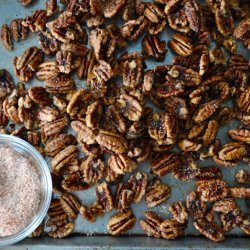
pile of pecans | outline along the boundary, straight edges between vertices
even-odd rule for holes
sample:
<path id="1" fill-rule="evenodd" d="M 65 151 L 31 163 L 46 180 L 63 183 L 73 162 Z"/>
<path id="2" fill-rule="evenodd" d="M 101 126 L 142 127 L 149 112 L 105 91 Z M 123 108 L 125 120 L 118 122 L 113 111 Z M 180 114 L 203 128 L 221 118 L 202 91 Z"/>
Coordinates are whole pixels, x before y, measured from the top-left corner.
<path id="1" fill-rule="evenodd" d="M 0 132 L 19 136 L 32 144 L 45 156 L 51 157 L 52 174 L 54 191 L 57 195 L 51 204 L 45 226 L 52 228 L 48 235 L 55 238 L 62 238 L 73 232 L 75 220 L 79 213 L 86 221 L 93 222 L 105 213 L 115 209 L 117 213 L 108 220 L 107 229 L 111 235 L 120 235 L 135 225 L 136 219 L 131 208 L 131 203 L 139 203 L 144 197 L 148 208 L 160 205 L 171 196 L 171 188 L 159 178 L 172 172 L 174 178 L 184 181 L 194 179 L 197 188 L 187 196 L 185 204 L 179 200 L 170 205 L 171 218 L 163 218 L 151 211 L 145 211 L 145 218 L 140 220 L 140 225 L 147 235 L 160 238 L 173 239 L 184 236 L 189 218 L 200 233 L 211 240 L 217 242 L 224 240 L 224 235 L 237 226 L 250 236 L 250 217 L 243 214 L 235 198 L 250 198 L 250 189 L 245 186 L 229 187 L 223 179 L 220 167 L 234 167 L 240 162 L 250 163 L 250 106 L 249 61 L 237 52 L 237 38 L 250 50 L 250 12 L 248 2 L 229 0 L 208 0 L 201 5 L 195 0 L 156 0 L 150 3 L 139 0 L 62 0 L 63 10 L 59 10 L 56 0 L 46 0 L 46 9 L 36 10 L 31 16 L 12 20 L 9 26 L 4 24 L 1 31 L 1 37 L 4 47 L 9 50 L 14 49 L 12 39 L 18 42 L 27 38 L 30 32 L 38 34 L 39 47 L 31 47 L 13 59 L 14 71 L 21 82 L 16 87 L 9 72 L 4 69 L 0 70 Z M 166 43 L 158 36 L 167 26 L 176 31 L 167 46 L 175 55 L 171 65 L 163 65 L 145 70 L 146 59 L 163 61 L 167 52 Z M 96 201 L 90 205 L 83 205 L 73 192 L 86 190 L 96 184 Z M 232 141 L 223 145 L 217 137 L 219 129 L 237 118 L 239 126 L 227 132 Z M 245 170 L 239 170 L 235 177 L 238 184 L 250 184 L 250 173 Z M 142 36 L 141 51 L 120 53 Z M 151 174 L 135 171 L 138 164 L 150 160 Z M 25 83 L 35 77 L 45 85 L 26 88 Z M 199 160 L 213 159 L 217 166 L 199 167 Z M 77 88 L 73 77 L 75 72 L 78 79 L 86 81 L 87 87 Z M 36 237 L 43 233 L 44 223 L 31 236 Z M 21 4 L 28 6 L 33 0 L 20 0 Z M 122 181 L 124 175 L 132 173 L 127 181 Z M 72 128 L 74 133 L 70 134 L 68 128 Z M 85 157 L 80 157 L 80 151 L 84 153 Z M 215 214 L 219 215 L 219 222 L 215 218 Z M 227 106 L 229 100 L 234 106 Z M 114 184 L 117 191 L 112 192 Z M 157 109 L 152 109 L 152 102 Z M 121 25 L 116 24 L 119 19 Z"/>

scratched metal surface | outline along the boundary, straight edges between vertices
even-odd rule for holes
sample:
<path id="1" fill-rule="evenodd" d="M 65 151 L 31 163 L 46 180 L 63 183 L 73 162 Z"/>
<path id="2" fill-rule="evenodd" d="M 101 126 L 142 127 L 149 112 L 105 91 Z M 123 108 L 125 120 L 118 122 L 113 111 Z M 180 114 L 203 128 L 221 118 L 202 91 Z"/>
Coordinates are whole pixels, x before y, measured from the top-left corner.
<path id="1" fill-rule="evenodd" d="M 162 178 L 162 181 L 168 184 L 172 187 L 172 194 L 169 200 L 161 205 L 150 210 L 157 212 L 165 218 L 169 218 L 168 208 L 169 204 L 178 200 L 185 200 L 187 193 L 194 189 L 194 185 L 193 181 L 188 181 L 184 182 L 174 179 L 171 174 L 169 174 Z M 27 8 L 22 7 L 17 0 L 0 0 L 0 21 L 1 25 L 5 23 L 9 24 L 12 19 L 19 17 L 24 17 L 31 14 L 35 10 L 44 8 L 45 1 L 36 1 L 36 3 Z M 31 46 L 39 46 L 37 41 L 35 35 L 31 34 L 27 40 L 14 44 L 15 49 L 11 52 L 7 51 L 0 45 L 0 68 L 6 68 L 13 76 L 17 84 L 18 80 L 14 74 L 12 62 L 12 57 L 21 55 L 24 50 Z M 110 216 L 116 212 L 114 211 L 106 214 L 104 217 L 97 220 L 96 223 L 92 224 L 82 220 L 79 216 L 76 222 L 76 226 L 75 231 L 76 235 L 81 234 L 87 235 L 92 234 L 99 235 L 103 235 L 107 234 L 106 227 L 107 221 Z M 240 163 L 237 167 L 231 168 L 222 168 L 223 176 L 229 185 L 233 186 L 237 185 L 234 181 L 234 173 L 241 168 L 250 168 L 246 165 Z M 76 193 L 84 204 L 90 204 L 96 199 L 95 194 L 95 189 L 94 187 L 86 191 Z M 143 212 L 147 209 L 143 200 L 139 205 L 132 204 L 132 208 L 138 220 L 143 217 Z M 169 49 L 166 58 L 164 62 L 159 63 L 149 60 L 147 62 L 147 68 L 153 68 L 157 65 L 170 64 L 173 56 Z M 219 137 L 223 143 L 230 141 L 225 132 L 230 128 L 236 127 L 234 123 L 232 123 L 226 128 L 224 127 L 220 129 Z M 137 222 L 134 228 L 126 233 L 130 235 L 142 235 L 143 233 Z M 170 40 L 174 32 L 168 29 L 161 34 L 161 39 Z M 130 51 L 140 51 L 140 43 L 141 39 L 138 41 L 129 44 Z M 135 171 L 139 171 L 149 172 L 149 163 L 143 163 Z M 191 220 L 186 231 L 187 235 L 200 235 L 192 228 Z M 238 52 L 243 54 L 246 58 L 250 59 L 250 53 L 244 49 L 239 42 L 239 47 Z M 35 79 L 27 83 L 27 87 L 34 85 L 43 85 L 43 83 Z M 214 165 L 214 161 L 207 160 L 199 163 L 202 166 L 209 166 Z M 249 208 L 247 208 L 245 202 L 239 201 L 240 204 L 243 211 L 249 212 Z M 229 235 L 241 235 L 241 230 L 237 229 L 232 230 Z M 84 81 L 76 80 L 77 86 L 83 86 L 85 85 Z M 39 240 L 37 241 L 28 241 L 28 244 L 39 244 Z M 155 241 L 151 237 L 150 241 Z"/>

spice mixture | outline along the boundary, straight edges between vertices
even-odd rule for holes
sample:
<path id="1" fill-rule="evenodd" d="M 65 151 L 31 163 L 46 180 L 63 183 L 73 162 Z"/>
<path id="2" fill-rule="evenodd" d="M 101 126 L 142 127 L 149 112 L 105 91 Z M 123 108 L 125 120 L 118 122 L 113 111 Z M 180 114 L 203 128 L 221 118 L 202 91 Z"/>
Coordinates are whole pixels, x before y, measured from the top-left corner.
<path id="1" fill-rule="evenodd" d="M 24 156 L 7 146 L 0 146 L 0 237 L 2 237 L 14 234 L 25 228 L 30 223 L 32 218 L 36 213 L 40 204 L 41 192 L 41 184 L 39 180 L 37 172 L 31 162 Z"/>

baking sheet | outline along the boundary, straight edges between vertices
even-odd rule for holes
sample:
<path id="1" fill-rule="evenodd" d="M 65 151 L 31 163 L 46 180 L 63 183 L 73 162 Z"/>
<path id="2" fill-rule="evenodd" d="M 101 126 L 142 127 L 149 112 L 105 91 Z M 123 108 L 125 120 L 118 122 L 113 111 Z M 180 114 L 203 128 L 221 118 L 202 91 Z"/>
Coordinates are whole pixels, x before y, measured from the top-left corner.
<path id="1" fill-rule="evenodd" d="M 184 200 L 189 192 L 194 189 L 194 185 L 193 181 L 180 181 L 173 178 L 171 173 L 166 176 L 161 178 L 162 182 L 169 184 L 172 188 L 172 193 L 170 199 L 169 199 L 161 205 L 150 210 L 158 213 L 165 218 L 169 218 L 168 206 L 173 202 L 179 200 Z M 45 1 L 36 1 L 32 6 L 25 8 L 20 5 L 17 0 L 0 0 L 0 22 L 1 24 L 5 23 L 10 24 L 11 20 L 15 18 L 26 17 L 27 15 L 31 15 L 34 10 L 45 8 Z M 12 62 L 12 58 L 15 56 L 20 56 L 26 48 L 33 46 L 39 46 L 35 34 L 30 34 L 27 40 L 18 43 L 14 43 L 14 50 L 10 52 L 0 46 L 0 68 L 6 68 L 12 75 L 16 83 L 19 81 L 14 74 Z M 103 235 L 107 234 L 106 225 L 110 216 L 115 213 L 114 209 L 111 213 L 106 213 L 104 217 L 99 219 L 93 224 L 90 223 L 83 219 L 79 216 L 76 222 L 75 233 L 76 235 L 80 234 L 89 235 Z M 234 186 L 238 185 L 234 181 L 234 173 L 241 168 L 250 169 L 246 164 L 240 164 L 236 167 L 232 168 L 221 168 L 223 173 L 223 177 L 229 185 Z M 95 186 L 85 192 L 76 192 L 76 195 L 82 200 L 83 204 L 89 205 L 95 201 Z M 147 210 L 144 201 L 139 204 L 132 204 L 132 209 L 138 220 L 143 217 L 143 212 Z M 171 64 L 173 55 L 169 49 L 165 61 L 160 63 L 150 60 L 147 61 L 147 68 L 154 68 L 156 65 Z M 230 141 L 225 132 L 230 128 L 234 128 L 236 124 L 232 123 L 226 128 L 224 127 L 220 129 L 220 138 L 223 144 Z M 134 228 L 126 233 L 130 235 L 143 235 L 144 233 L 139 226 L 138 221 Z M 174 32 L 168 29 L 161 34 L 160 38 L 167 41 L 171 39 Z M 129 44 L 130 51 L 140 51 L 140 46 L 141 38 L 137 41 Z M 186 231 L 187 235 L 199 235 L 199 233 L 193 228 L 191 219 Z M 242 53 L 246 58 L 250 59 L 250 52 L 244 49 L 239 42 L 238 53 Z M 145 164 L 140 164 L 136 171 L 143 171 L 149 173 L 149 163 L 143 163 Z M 34 78 L 33 80 L 27 83 L 27 87 L 34 85 L 43 85 L 43 83 Z M 202 166 L 212 166 L 216 164 L 211 160 L 207 160 L 199 163 Z M 227 235 L 241 235 L 242 233 L 237 227 Z M 245 202 L 239 200 L 241 207 L 244 212 L 249 212 L 249 208 L 247 208 Z M 76 79 L 77 86 L 81 87 L 85 85 L 85 82 Z M 63 241 L 60 241 L 60 245 L 63 245 Z"/>

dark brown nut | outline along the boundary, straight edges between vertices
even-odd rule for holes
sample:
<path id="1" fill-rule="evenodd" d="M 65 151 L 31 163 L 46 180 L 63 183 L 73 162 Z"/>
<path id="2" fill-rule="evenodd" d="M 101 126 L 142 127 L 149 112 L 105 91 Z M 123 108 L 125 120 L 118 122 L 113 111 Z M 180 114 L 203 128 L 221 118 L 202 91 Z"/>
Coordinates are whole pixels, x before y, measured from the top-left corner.
<path id="1" fill-rule="evenodd" d="M 145 70 L 144 77 L 142 86 L 143 92 L 143 93 L 147 94 L 151 92 L 153 87 L 155 78 L 155 74 L 153 70 L 147 70 L 146 72 Z"/>
<path id="2" fill-rule="evenodd" d="M 169 112 L 173 114 L 178 118 L 181 120 L 186 120 L 188 118 L 189 112 L 188 107 L 185 100 L 184 99 L 173 96 L 171 96 L 165 100 L 165 104 L 164 104 L 166 109 L 170 111 Z"/>
<path id="3" fill-rule="evenodd" d="M 4 69 L 0 69 L 0 99 L 4 98 L 9 94 L 10 94 L 14 87 L 14 84 L 13 79 L 9 72 L 8 71 Z"/>
<path id="4" fill-rule="evenodd" d="M 219 124 L 218 122 L 214 120 L 210 120 L 208 123 L 207 128 L 206 128 L 202 138 L 203 142 L 203 145 L 206 146 L 210 145 L 215 140 L 217 133 L 219 129 Z"/>
<path id="5" fill-rule="evenodd" d="M 114 207 L 114 203 L 112 193 L 110 188 L 107 184 L 106 182 L 102 182 L 104 183 L 100 184 L 96 187 L 96 191 L 97 203 L 102 207 L 103 211 L 107 212 L 111 211 Z"/>
<path id="6" fill-rule="evenodd" d="M 67 215 L 69 218 L 76 219 L 79 212 L 79 210 L 81 206 L 81 204 L 77 197 L 72 194 L 68 194 L 64 193 L 60 198 L 60 202 L 62 207 L 64 211 Z"/>
<path id="7" fill-rule="evenodd" d="M 74 56 L 78 56 L 82 57 L 86 56 L 89 50 L 84 44 L 77 42 L 66 42 L 68 43 L 63 43 L 61 46 L 61 51 L 66 51 L 71 52 Z"/>
<path id="8" fill-rule="evenodd" d="M 97 129 L 102 118 L 103 113 L 103 109 L 100 103 L 99 102 L 95 102 L 88 106 L 86 114 L 86 123 L 87 127 L 91 128 L 92 129 Z"/>
<path id="9" fill-rule="evenodd" d="M 84 178 L 87 183 L 91 185 L 92 184 L 98 183 L 102 178 L 104 174 L 105 165 L 103 161 L 100 159 L 96 159 L 92 156 L 88 156 L 83 160 L 81 164 L 80 169 L 83 174 Z"/>
<path id="10" fill-rule="evenodd" d="M 64 167 L 60 173 L 61 174 L 64 176 L 67 175 L 71 175 L 69 174 L 75 173 L 79 171 L 80 171 L 80 165 L 77 159 L 74 159 Z"/>
<path id="11" fill-rule="evenodd" d="M 64 238 L 71 234 L 73 231 L 75 226 L 74 222 L 70 222 L 66 224 L 58 227 L 53 231 L 49 232 L 48 235 L 49 236 L 53 238 Z"/>
<path id="12" fill-rule="evenodd" d="M 75 172 L 65 178 L 62 182 L 62 188 L 67 191 L 70 192 L 80 191 L 87 190 L 89 187 L 89 185 L 84 181 L 82 177 L 79 173 L 80 172 Z"/>
<path id="13" fill-rule="evenodd" d="M 222 175 L 221 170 L 217 167 L 202 167 L 201 169 L 200 167 L 199 173 L 196 174 L 195 178 L 198 180 L 205 180 L 218 179 L 222 179 Z"/>
<path id="14" fill-rule="evenodd" d="M 23 40 L 27 39 L 29 33 L 29 29 L 22 24 L 23 19 L 19 18 L 15 19 L 13 19 L 10 24 L 10 29 L 13 39 L 17 42 L 21 41 L 19 40 Z"/>
<path id="15" fill-rule="evenodd" d="M 169 145 L 174 144 L 176 139 L 177 135 L 178 128 L 176 119 L 170 114 L 166 113 L 159 113 L 155 112 L 149 117 L 148 124 L 148 132 L 151 138 L 155 139 L 159 145 Z"/>
<path id="16" fill-rule="evenodd" d="M 44 222 L 43 222 L 27 237 L 32 238 L 36 238 L 40 237 L 43 233 L 44 227 Z"/>
<path id="17" fill-rule="evenodd" d="M 81 57 L 81 60 L 78 68 L 77 69 L 77 75 L 79 79 L 87 79 L 88 74 L 89 75 L 93 68 L 96 62 L 95 56 L 93 50 L 89 50 L 87 54 L 85 56 Z"/>
<path id="18" fill-rule="evenodd" d="M 125 94 L 121 94 L 119 99 L 117 101 L 117 105 L 123 115 L 132 121 L 137 121 L 141 118 L 143 109 L 139 101 L 135 98 L 129 95 Z"/>
<path id="19" fill-rule="evenodd" d="M 67 51 L 58 51 L 56 54 L 56 59 L 59 70 L 61 73 L 68 74 L 73 71 L 77 67 L 76 63 L 77 63 L 72 53 L 73 52 Z"/>
<path id="20" fill-rule="evenodd" d="M 121 31 L 121 35 L 125 38 L 133 41 L 138 39 L 138 38 L 144 31 L 146 27 L 147 23 L 144 16 L 141 16 L 136 19 L 128 21 L 122 26 Z"/>
<path id="21" fill-rule="evenodd" d="M 54 61 L 48 61 L 41 63 L 38 68 L 36 72 L 36 78 L 42 81 L 48 80 L 48 79 L 57 77 L 59 75 L 60 71 L 58 66 L 56 62 Z"/>
<path id="22" fill-rule="evenodd" d="M 238 108 L 242 111 L 248 113 L 250 112 L 250 106 L 249 102 L 250 96 L 250 87 L 247 88 L 239 94 L 238 98 L 236 100 Z"/>
<path id="23" fill-rule="evenodd" d="M 73 145 L 69 145 L 71 146 L 68 146 L 61 151 L 52 159 L 51 164 L 53 171 L 58 172 L 59 172 L 61 168 L 62 168 L 66 165 L 72 160 L 75 158 L 78 152 L 77 147 Z"/>
<path id="24" fill-rule="evenodd" d="M 94 223 L 99 216 L 103 216 L 104 212 L 103 211 L 103 207 L 96 202 L 95 203 L 88 207 L 83 205 L 81 206 L 80 211 L 79 211 L 83 218 L 84 219 L 85 219 L 91 223 Z"/>
<path id="25" fill-rule="evenodd" d="M 100 99 L 105 98 L 103 97 L 107 94 L 108 88 L 106 82 L 99 82 L 94 74 L 90 74 L 88 77 L 88 82 L 87 80 L 88 86 L 89 88 L 91 93 L 95 98 L 96 99 Z"/>
<path id="26" fill-rule="evenodd" d="M 125 211 L 129 209 L 133 201 L 134 196 L 134 192 L 130 190 L 128 185 L 127 184 L 119 183 L 116 188 L 116 207 L 119 212 Z"/>
<path id="27" fill-rule="evenodd" d="M 236 40 L 234 38 L 230 37 L 226 38 L 223 42 L 223 44 L 224 48 L 232 54 L 237 54 L 237 47 Z"/>
<path id="28" fill-rule="evenodd" d="M 133 200 L 135 203 L 139 203 L 144 195 L 145 195 L 147 186 L 148 177 L 146 173 L 138 172 L 135 174 L 130 176 L 128 183 L 132 192 L 133 192 Z"/>
<path id="29" fill-rule="evenodd" d="M 240 142 L 233 142 L 225 144 L 222 148 L 218 153 L 218 158 L 223 161 L 231 161 L 240 160 L 247 155 L 248 150 L 246 145 Z"/>
<path id="30" fill-rule="evenodd" d="M 64 210 L 63 209 L 59 199 L 53 199 L 51 202 L 48 212 L 48 214 L 50 218 L 54 218 L 60 216 L 64 216 L 65 214 Z"/>
<path id="31" fill-rule="evenodd" d="M 250 184 L 250 174 L 247 170 L 241 169 L 242 170 L 238 170 L 235 176 L 235 180 L 240 184 Z"/>
<path id="32" fill-rule="evenodd" d="M 195 138 L 196 138 L 201 135 L 201 134 L 204 130 L 205 129 L 205 125 L 204 123 L 202 124 L 196 124 L 191 127 L 188 133 L 188 139 L 192 139 L 191 140 Z"/>
<path id="33" fill-rule="evenodd" d="M 220 106 L 220 100 L 213 100 L 204 104 L 197 112 L 194 116 L 193 119 L 196 123 L 200 123 L 211 117 L 217 110 Z"/>
<path id="34" fill-rule="evenodd" d="M 250 68 L 249 67 L 247 59 L 246 59 L 241 55 L 236 55 L 238 54 L 234 55 L 229 59 L 228 65 L 229 71 L 230 69 L 233 70 L 246 71 Z"/>
<path id="35" fill-rule="evenodd" d="M 1 39 L 2 43 L 5 48 L 6 49 L 11 51 L 12 49 L 13 51 L 13 45 L 11 33 L 7 25 L 8 24 L 3 24 L 1 30 Z"/>
<path id="36" fill-rule="evenodd" d="M 5 116 L 10 120 L 17 124 L 20 124 L 21 122 L 18 113 L 18 108 L 16 106 L 17 102 L 17 98 L 14 97 L 12 100 L 12 98 L 8 99 L 5 99 L 2 105 Z"/>
<path id="37" fill-rule="evenodd" d="M 235 198 L 249 198 L 250 196 L 250 188 L 238 187 L 233 187 L 235 188 L 230 188 L 229 191 L 229 196 Z"/>
<path id="38" fill-rule="evenodd" d="M 147 207 L 154 207 L 160 204 L 165 201 L 170 197 L 171 191 L 170 187 L 168 185 L 161 182 L 159 181 L 161 180 L 155 179 L 157 180 L 153 180 L 147 187 L 146 194 L 146 201 Z"/>
<path id="39" fill-rule="evenodd" d="M 180 158 L 178 154 L 174 152 L 168 152 L 170 153 L 166 153 L 161 156 L 156 156 L 151 164 L 151 168 L 153 171 L 153 173 L 159 176 L 163 176 L 167 174 L 173 170 L 179 167 L 180 167 L 181 163 Z"/>
<path id="40" fill-rule="evenodd" d="M 243 220 L 239 227 L 240 227 L 240 228 L 245 234 L 250 235 L 250 220 L 249 216 L 246 216 Z"/>
<path id="41" fill-rule="evenodd" d="M 212 209 L 215 212 L 217 212 L 225 214 L 229 213 L 229 212 L 234 210 L 239 207 L 238 206 L 235 201 L 235 200 L 230 198 L 227 198 L 220 200 L 214 203 Z"/>
<path id="42" fill-rule="evenodd" d="M 248 18 L 250 17 L 246 18 L 240 22 L 234 31 L 234 36 L 239 39 L 243 40 L 244 43 L 249 50 L 250 46 L 250 42 L 248 34 L 250 27 L 250 18 Z"/>
<path id="43" fill-rule="evenodd" d="M 170 205 L 169 210 L 172 214 L 173 218 L 177 221 L 182 224 L 185 224 L 186 223 L 188 219 L 188 215 L 186 209 L 183 204 L 179 201 L 177 202 L 175 202 Z"/>
<path id="44" fill-rule="evenodd" d="M 180 9 L 167 15 L 167 17 L 169 25 L 171 28 L 180 32 L 187 33 L 191 30 L 190 29 L 188 25 L 188 21 L 187 17 L 183 8 Z M 172 0 L 174 1 L 176 0 Z M 166 14 L 166 11 L 165 12 Z"/>
<path id="45" fill-rule="evenodd" d="M 125 212 L 119 212 L 117 213 L 109 219 L 107 226 L 107 229 L 111 235 L 119 235 L 127 231 L 132 228 L 135 224 L 136 223 L 136 219 L 132 212 L 131 211 L 127 211 Z"/>
<path id="46" fill-rule="evenodd" d="M 7 116 L 6 116 L 4 111 L 0 105 L 0 126 L 3 134 L 4 130 L 3 127 L 4 127 L 8 124 L 8 120 Z"/>
<path id="47" fill-rule="evenodd" d="M 149 211 L 148 211 L 144 213 L 144 214 L 146 218 L 139 221 L 141 228 L 145 231 L 148 236 L 150 236 L 158 238 L 162 237 L 161 231 L 160 228 L 161 223 L 162 225 L 163 219 L 154 213 Z"/>
<path id="48" fill-rule="evenodd" d="M 204 219 L 199 219 L 193 223 L 194 227 L 203 235 L 212 241 L 216 242 L 220 242 L 224 240 L 224 235 L 222 231 L 216 224 L 209 221 L 209 222 Z"/>
<path id="49" fill-rule="evenodd" d="M 28 90 L 28 94 L 31 100 L 35 103 L 39 105 L 44 106 L 48 105 L 51 102 L 47 93 L 44 87 L 34 86 L 36 87 L 32 87 Z"/>
<path id="50" fill-rule="evenodd" d="M 201 86 L 192 91 L 189 95 L 190 101 L 189 101 L 191 105 L 197 105 L 202 101 L 203 97 L 207 92 L 209 89 L 209 87 L 207 86 Z"/>
<path id="51" fill-rule="evenodd" d="M 27 139 L 29 142 L 30 143 L 35 146 L 39 146 L 41 141 L 41 133 L 37 131 L 28 131 L 27 134 Z"/>
<path id="52" fill-rule="evenodd" d="M 169 47 L 177 54 L 185 57 L 191 55 L 193 51 L 193 47 L 191 41 L 191 39 L 184 35 L 180 34 L 176 34 L 172 37 L 174 38 L 170 41 L 169 42 Z"/>
<path id="53" fill-rule="evenodd" d="M 81 145 L 81 143 L 88 144 L 86 145 L 91 145 L 96 143 L 96 136 L 92 130 L 86 126 L 83 122 L 79 121 L 72 121 L 71 123 L 71 127 L 78 133 L 77 138 L 78 143 Z"/>
<path id="54" fill-rule="evenodd" d="M 43 59 L 43 52 L 39 49 L 36 47 L 31 47 L 26 50 L 23 53 L 20 57 L 14 57 L 13 62 L 14 67 L 14 71 L 17 77 L 22 81 L 26 81 L 30 80 L 33 75 L 33 72 L 37 70 L 40 64 L 42 63 Z"/>
<path id="55" fill-rule="evenodd" d="M 117 174 L 124 174 L 130 172 L 132 172 L 136 167 L 136 163 L 130 159 L 131 158 L 124 154 L 115 154 L 117 155 L 113 155 L 109 158 L 108 163 L 109 167 Z"/>
<path id="56" fill-rule="evenodd" d="M 184 8 L 185 14 L 187 18 L 189 28 L 193 31 L 198 33 L 200 30 L 202 25 L 200 8 L 197 2 L 197 1 L 192 0 L 190 1 L 185 2 Z"/>
<path id="57" fill-rule="evenodd" d="M 250 144 L 250 130 L 246 129 L 230 129 L 228 133 L 231 138 L 237 141 L 243 142 L 249 144 Z"/>
<path id="58" fill-rule="evenodd" d="M 46 223 L 46 226 L 49 227 L 58 227 L 64 225 L 69 222 L 69 218 L 68 217 L 64 212 L 63 210 L 63 214 L 55 216 L 56 217 L 52 217 L 50 216 Z M 60 202 L 59 199 L 58 201 Z"/>
<path id="59" fill-rule="evenodd" d="M 198 181 L 196 182 L 197 190 L 197 191 L 200 195 L 202 201 L 209 202 L 217 201 L 217 200 L 225 198 L 228 194 L 228 189 L 225 182 L 219 179 L 213 179 L 209 180 L 204 180 Z"/>
<path id="60" fill-rule="evenodd" d="M 161 233 L 163 238 L 168 239 L 174 239 L 179 238 L 183 236 L 184 236 L 184 234 L 185 226 L 177 221 L 178 220 L 173 219 L 169 219 L 162 222 L 160 226 Z"/>
<path id="61" fill-rule="evenodd" d="M 194 178 L 199 172 L 200 170 L 198 166 L 192 157 L 189 156 L 184 154 L 181 158 L 181 160 L 178 167 L 174 168 L 173 171 L 173 176 L 177 179 L 184 181 Z"/>
<path id="62" fill-rule="evenodd" d="M 45 80 L 46 91 L 52 94 L 66 94 L 75 89 L 75 84 L 74 80 L 70 77 L 66 75 L 59 75 L 56 77 L 50 78 Z"/>
<path id="63" fill-rule="evenodd" d="M 198 151 L 202 146 L 202 144 L 199 144 L 195 142 L 193 142 L 189 140 L 184 139 L 184 140 L 179 141 L 178 145 L 181 150 L 185 152 L 187 152 Z"/>
<path id="64" fill-rule="evenodd" d="M 23 19 L 22 23 L 25 27 L 29 28 L 31 32 L 42 31 L 44 31 L 46 29 L 47 15 L 45 10 L 36 10 L 33 14 L 32 16 L 28 16 L 24 19 Z"/>
<path id="65" fill-rule="evenodd" d="M 220 214 L 220 221 L 221 221 L 224 232 L 228 232 L 234 228 L 242 222 L 243 218 L 242 212 L 241 212 L 239 208 L 237 208 L 225 214 L 224 213 Z"/>
<path id="66" fill-rule="evenodd" d="M 157 36 L 147 36 L 143 38 L 142 43 L 142 53 L 146 58 L 151 57 L 155 58 L 157 61 L 161 61 L 164 60 L 166 52 L 166 43 L 165 41 L 161 41 Z"/>
<path id="67" fill-rule="evenodd" d="M 99 64 L 94 66 L 90 75 L 93 74 L 98 82 L 103 83 L 107 82 L 110 78 L 112 78 L 114 72 L 113 71 L 110 64 L 102 60 L 99 60 Z M 91 76 L 88 76 L 88 78 L 90 77 L 91 79 Z M 88 82 L 88 79 L 87 80 Z"/>
<path id="68" fill-rule="evenodd" d="M 101 129 L 97 137 L 96 136 L 96 140 L 101 147 L 105 150 L 111 151 L 111 152 L 119 154 L 123 153 L 127 150 L 128 146 L 127 142 L 124 138 L 119 135 L 115 133 L 109 132 Z"/>
<path id="69" fill-rule="evenodd" d="M 38 38 L 39 44 L 43 52 L 47 55 L 51 55 L 56 53 L 59 49 L 59 43 L 52 35 L 52 34 L 46 31 L 44 32 L 42 32 L 42 31 L 38 33 Z"/>
<path id="70" fill-rule="evenodd" d="M 56 13 L 58 9 L 57 4 L 57 0 L 47 0 L 46 3 L 46 10 L 47 16 L 51 16 Z"/>

